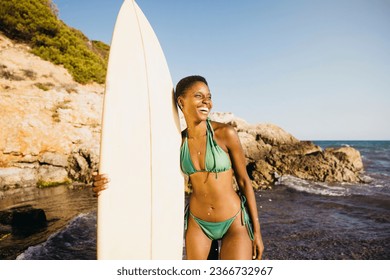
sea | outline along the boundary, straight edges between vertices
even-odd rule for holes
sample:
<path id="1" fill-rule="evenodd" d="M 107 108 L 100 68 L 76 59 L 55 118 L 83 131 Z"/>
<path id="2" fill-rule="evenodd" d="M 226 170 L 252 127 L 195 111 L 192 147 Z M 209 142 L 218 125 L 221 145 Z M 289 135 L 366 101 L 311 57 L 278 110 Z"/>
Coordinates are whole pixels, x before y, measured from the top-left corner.
<path id="1" fill-rule="evenodd" d="M 306 181 L 290 176 L 282 176 L 272 189 L 255 191 L 261 225 L 262 236 L 265 248 L 263 258 L 271 260 L 390 260 L 390 141 L 313 141 L 322 148 L 350 146 L 360 151 L 364 166 L 364 175 L 368 182 L 363 184 L 337 183 L 330 184 Z M 89 186 L 68 187 L 62 186 L 48 189 L 35 189 L 26 194 L 0 200 L 0 211 L 11 207 L 28 205 L 45 210 L 48 223 L 47 227 L 25 235 L 15 235 L 7 232 L 7 225 L 0 225 L 0 259 L 35 260 L 75 260 L 96 259 L 96 215 L 97 201 Z"/>

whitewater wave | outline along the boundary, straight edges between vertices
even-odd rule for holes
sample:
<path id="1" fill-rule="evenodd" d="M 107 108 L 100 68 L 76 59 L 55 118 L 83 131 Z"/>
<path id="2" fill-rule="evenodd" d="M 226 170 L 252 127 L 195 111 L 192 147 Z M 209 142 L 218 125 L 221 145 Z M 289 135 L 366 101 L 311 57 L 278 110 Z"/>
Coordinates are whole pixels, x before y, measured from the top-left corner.
<path id="1" fill-rule="evenodd" d="M 313 182 L 302 179 L 289 175 L 285 175 L 280 177 L 277 183 L 279 185 L 283 185 L 289 188 L 299 192 L 303 192 L 311 194 L 321 195 L 328 196 L 349 196 L 352 194 L 350 186 L 342 184 L 338 185 L 333 185 L 325 183 L 317 182 Z"/>
<path id="2" fill-rule="evenodd" d="M 388 189 L 390 188 L 390 185 L 387 180 L 380 179 L 366 176 L 367 183 L 344 183 L 346 182 L 338 183 L 312 182 L 289 175 L 284 175 L 279 178 L 276 184 L 285 186 L 290 189 L 300 192 L 319 195 L 328 196 L 342 196 L 361 195 L 365 196 L 378 194 L 387 196 Z"/>

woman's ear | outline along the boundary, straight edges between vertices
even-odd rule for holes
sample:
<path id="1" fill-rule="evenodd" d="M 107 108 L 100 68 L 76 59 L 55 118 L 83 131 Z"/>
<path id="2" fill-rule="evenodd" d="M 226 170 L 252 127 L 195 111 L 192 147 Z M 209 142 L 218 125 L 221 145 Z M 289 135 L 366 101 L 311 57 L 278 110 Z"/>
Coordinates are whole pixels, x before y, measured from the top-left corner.
<path id="1" fill-rule="evenodd" d="M 180 108 L 181 109 L 183 109 L 183 102 L 180 97 L 179 97 L 177 101 L 178 105 Z"/>

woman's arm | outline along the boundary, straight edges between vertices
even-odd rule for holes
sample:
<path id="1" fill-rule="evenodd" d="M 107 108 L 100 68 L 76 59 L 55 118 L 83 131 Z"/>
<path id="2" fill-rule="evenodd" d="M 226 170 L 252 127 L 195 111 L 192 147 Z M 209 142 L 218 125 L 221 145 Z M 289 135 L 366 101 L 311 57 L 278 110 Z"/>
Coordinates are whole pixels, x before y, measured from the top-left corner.
<path id="1" fill-rule="evenodd" d="M 229 153 L 237 183 L 239 187 L 241 192 L 246 196 L 251 219 L 253 224 L 254 234 L 253 255 L 254 259 L 261 259 L 264 247 L 261 234 L 260 225 L 254 192 L 251 181 L 248 175 L 246 167 L 246 161 L 242 147 L 237 133 L 234 128 L 230 126 L 226 126 L 223 130 L 224 137 L 224 141 Z"/>

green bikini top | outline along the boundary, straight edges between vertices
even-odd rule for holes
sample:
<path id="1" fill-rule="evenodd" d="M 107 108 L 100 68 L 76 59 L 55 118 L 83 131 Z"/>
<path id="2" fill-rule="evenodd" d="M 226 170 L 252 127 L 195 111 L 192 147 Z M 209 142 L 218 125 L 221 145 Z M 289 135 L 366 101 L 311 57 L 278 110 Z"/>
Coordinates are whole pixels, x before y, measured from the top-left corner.
<path id="1" fill-rule="evenodd" d="M 181 168 L 183 172 L 188 175 L 198 172 L 208 172 L 217 173 L 225 171 L 231 169 L 231 163 L 229 157 L 225 151 L 218 145 L 214 139 L 214 132 L 209 119 L 207 119 L 206 142 L 205 168 L 204 170 L 196 170 L 192 162 L 188 145 L 187 136 L 186 137 L 180 151 L 180 156 Z"/>

